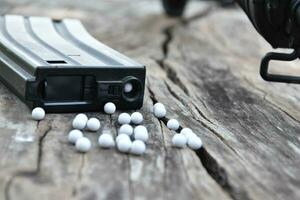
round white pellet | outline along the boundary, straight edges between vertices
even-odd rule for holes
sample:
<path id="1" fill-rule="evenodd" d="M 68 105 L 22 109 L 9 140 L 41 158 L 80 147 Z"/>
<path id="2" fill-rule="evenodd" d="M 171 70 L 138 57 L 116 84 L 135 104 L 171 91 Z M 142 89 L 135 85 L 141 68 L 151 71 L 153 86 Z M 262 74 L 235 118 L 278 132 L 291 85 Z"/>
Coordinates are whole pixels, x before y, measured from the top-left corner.
<path id="1" fill-rule="evenodd" d="M 112 114 L 116 111 L 116 107 L 114 103 L 110 102 L 109 102 L 105 104 L 104 107 L 104 112 L 108 114 Z"/>
<path id="2" fill-rule="evenodd" d="M 82 113 L 78 114 L 74 117 L 76 118 L 80 118 L 83 119 L 87 121 L 88 119 L 87 115 Z"/>
<path id="3" fill-rule="evenodd" d="M 126 124 L 122 125 L 119 129 L 119 134 L 126 134 L 130 136 L 131 134 L 132 136 L 133 130 L 132 126 L 128 125 L 129 124 Z"/>
<path id="4" fill-rule="evenodd" d="M 119 134 L 116 138 L 116 142 L 118 143 L 120 141 L 124 139 L 130 141 L 131 141 L 130 137 L 126 134 Z"/>
<path id="5" fill-rule="evenodd" d="M 109 134 L 105 133 L 101 135 L 100 135 L 98 139 L 98 143 L 100 147 L 105 148 L 111 148 L 115 146 L 115 143 L 113 137 Z"/>
<path id="6" fill-rule="evenodd" d="M 135 112 L 131 114 L 131 123 L 136 124 L 141 124 L 143 121 L 143 115 L 139 112 Z"/>
<path id="7" fill-rule="evenodd" d="M 119 125 L 120 124 L 130 124 L 131 120 L 131 116 L 127 113 L 121 113 L 118 118 Z"/>
<path id="8" fill-rule="evenodd" d="M 184 128 L 179 132 L 182 134 L 188 139 L 188 138 L 196 136 L 196 134 L 189 128 Z"/>
<path id="9" fill-rule="evenodd" d="M 70 130 L 68 137 L 68 141 L 73 144 L 75 144 L 78 139 L 82 137 L 83 137 L 83 133 L 79 130 L 75 129 L 71 131 Z"/>
<path id="10" fill-rule="evenodd" d="M 140 125 L 134 128 L 134 137 L 136 140 L 140 140 L 144 142 L 146 142 L 147 141 L 149 137 L 148 132 L 146 128 L 147 127 L 145 127 L 141 125 Z"/>
<path id="11" fill-rule="evenodd" d="M 84 117 L 75 117 L 72 123 L 72 127 L 75 129 L 83 130 L 86 126 L 87 122 L 87 119 Z"/>
<path id="12" fill-rule="evenodd" d="M 144 142 L 140 140 L 136 140 L 132 142 L 131 146 L 130 153 L 137 155 L 141 155 L 145 153 L 146 149 L 146 146 Z"/>
<path id="13" fill-rule="evenodd" d="M 133 86 L 132 83 L 126 83 L 124 86 L 124 92 L 127 93 L 131 92 L 133 90 Z"/>
<path id="14" fill-rule="evenodd" d="M 178 121 L 175 119 L 170 119 L 169 121 L 168 119 L 167 126 L 168 128 L 172 130 L 178 130 L 179 126 L 180 126 Z"/>
<path id="15" fill-rule="evenodd" d="M 76 142 L 76 145 L 75 146 L 77 150 L 77 151 L 81 152 L 85 152 L 84 153 L 89 151 L 91 147 L 91 143 L 89 139 L 85 137 L 83 137 L 79 138 Z"/>
<path id="16" fill-rule="evenodd" d="M 87 125 L 86 125 L 88 130 L 91 131 L 95 131 L 99 130 L 101 126 L 100 121 L 96 118 L 91 118 L 87 121 Z"/>
<path id="17" fill-rule="evenodd" d="M 154 104 L 153 108 L 153 112 L 156 117 L 158 118 L 162 118 L 166 116 L 166 111 L 165 106 L 161 103 L 157 103 L 155 104 Z"/>
<path id="18" fill-rule="evenodd" d="M 196 136 L 192 137 L 188 138 L 188 139 L 187 143 L 190 148 L 194 150 L 200 149 L 202 146 L 202 141 L 199 137 Z"/>
<path id="19" fill-rule="evenodd" d="M 119 140 L 118 144 L 117 142 L 117 147 L 120 152 L 125 152 L 123 153 L 128 152 L 129 152 L 131 148 L 132 142 L 130 140 L 122 139 L 123 140 Z"/>
<path id="20" fill-rule="evenodd" d="M 39 121 L 40 120 L 44 119 L 45 115 L 45 113 L 44 109 L 40 107 L 37 107 L 33 109 L 32 112 L 32 119 Z"/>
<path id="21" fill-rule="evenodd" d="M 187 138 L 182 134 L 175 134 L 172 139 L 172 145 L 176 147 L 181 148 L 185 147 L 187 142 Z"/>

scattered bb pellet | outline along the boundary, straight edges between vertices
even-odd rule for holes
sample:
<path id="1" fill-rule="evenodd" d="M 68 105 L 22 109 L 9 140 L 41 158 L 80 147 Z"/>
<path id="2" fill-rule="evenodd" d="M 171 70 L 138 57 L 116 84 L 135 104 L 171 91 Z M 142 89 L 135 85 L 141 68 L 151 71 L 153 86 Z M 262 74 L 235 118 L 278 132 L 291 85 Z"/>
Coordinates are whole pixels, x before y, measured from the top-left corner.
<path id="1" fill-rule="evenodd" d="M 118 118 L 118 123 L 122 125 L 125 124 L 130 124 L 131 120 L 131 116 L 127 113 L 121 113 Z"/>
<path id="2" fill-rule="evenodd" d="M 132 83 L 126 83 L 124 86 L 124 92 L 127 93 L 131 92 L 133 90 L 133 86 Z"/>
<path id="3" fill-rule="evenodd" d="M 187 142 L 187 138 L 182 134 L 175 134 L 172 139 L 172 145 L 175 147 L 181 148 L 185 147 Z"/>
<path id="4" fill-rule="evenodd" d="M 105 104 L 104 107 L 104 112 L 108 114 L 112 114 L 116 111 L 116 107 L 114 103 L 110 102 L 109 102 Z"/>
<path id="5" fill-rule="evenodd" d="M 82 137 L 83 137 L 83 133 L 79 130 L 75 129 L 73 130 L 71 130 L 68 135 L 68 141 L 73 144 L 75 144 L 78 139 Z"/>
<path id="6" fill-rule="evenodd" d="M 129 136 L 133 134 L 133 129 L 131 125 L 125 124 L 123 125 L 119 128 L 119 132 L 117 133 L 122 134 L 124 134 L 129 135 Z"/>
<path id="7" fill-rule="evenodd" d="M 169 121 L 168 119 L 167 126 L 168 128 L 172 130 L 178 130 L 179 126 L 180 126 L 178 121 L 175 119 L 170 119 Z"/>
<path id="8" fill-rule="evenodd" d="M 89 151 L 91 147 L 91 143 L 89 139 L 85 137 L 83 137 L 79 138 L 76 142 L 76 145 L 75 146 L 77 150 L 77 151 L 82 152 L 84 153 Z"/>
<path id="9" fill-rule="evenodd" d="M 91 118 L 87 121 L 87 125 L 86 125 L 88 130 L 91 131 L 98 131 L 100 129 L 101 125 L 100 121 L 96 118 Z"/>
<path id="10" fill-rule="evenodd" d="M 39 121 L 40 120 L 44 119 L 45 115 L 45 113 L 44 109 L 40 107 L 37 107 L 33 109 L 32 112 L 32 119 Z"/>
<path id="11" fill-rule="evenodd" d="M 137 155 L 141 155 L 145 153 L 146 149 L 146 146 L 144 142 L 140 140 L 136 140 L 132 142 L 131 146 L 130 153 Z"/>
<path id="12" fill-rule="evenodd" d="M 131 114 L 131 123 L 136 124 L 141 124 L 143 121 L 143 115 L 139 112 L 135 112 Z"/>
<path id="13" fill-rule="evenodd" d="M 130 137 L 126 134 L 120 134 L 116 137 L 116 141 L 118 144 L 119 141 L 123 139 L 131 141 Z"/>
<path id="14" fill-rule="evenodd" d="M 149 137 L 147 129 L 145 126 L 140 125 L 134 128 L 134 137 L 136 140 L 140 140 L 144 142 L 146 142 L 147 141 Z"/>
<path id="15" fill-rule="evenodd" d="M 165 106 L 161 103 L 158 103 L 154 104 L 153 108 L 153 112 L 155 116 L 155 117 L 160 118 L 162 118 L 166 116 L 166 111 Z"/>
<path id="16" fill-rule="evenodd" d="M 187 139 L 191 137 L 196 136 L 196 134 L 189 128 L 184 128 L 179 132 L 184 135 L 185 135 L 185 136 Z"/>
<path id="17" fill-rule="evenodd" d="M 86 126 L 87 122 L 87 118 L 83 117 L 83 115 L 80 116 L 82 117 L 76 117 L 74 118 L 72 123 L 72 127 L 75 129 L 83 130 Z"/>
<path id="18" fill-rule="evenodd" d="M 101 135 L 100 135 L 98 139 L 98 143 L 101 148 L 112 148 L 116 145 L 115 144 L 113 137 L 109 134 L 105 133 Z"/>
<path id="19" fill-rule="evenodd" d="M 200 149 L 202 146 L 202 142 L 200 138 L 196 136 L 192 137 L 188 138 L 188 139 L 187 143 L 190 148 L 194 150 Z"/>
<path id="20" fill-rule="evenodd" d="M 83 119 L 87 121 L 88 119 L 87 115 L 82 113 L 78 114 L 74 117 L 76 118 L 80 118 Z"/>
<path id="21" fill-rule="evenodd" d="M 117 147 L 120 152 L 126 153 L 130 151 L 132 143 L 131 140 L 123 139 L 119 140 L 117 143 Z"/>

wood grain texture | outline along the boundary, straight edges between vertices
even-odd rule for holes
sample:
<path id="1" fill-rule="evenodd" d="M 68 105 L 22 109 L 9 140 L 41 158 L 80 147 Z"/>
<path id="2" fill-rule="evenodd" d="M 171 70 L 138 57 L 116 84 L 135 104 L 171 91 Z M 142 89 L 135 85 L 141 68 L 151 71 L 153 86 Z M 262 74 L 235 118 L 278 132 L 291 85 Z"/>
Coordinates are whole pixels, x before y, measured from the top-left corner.
<path id="1" fill-rule="evenodd" d="M 116 149 L 102 150 L 96 146 L 98 134 L 86 133 L 93 143 L 91 152 L 84 154 L 77 153 L 72 145 L 67 143 L 67 134 L 71 127 L 71 121 L 75 114 L 48 114 L 45 119 L 38 124 L 30 119 L 30 110 L 0 83 L 0 156 L 0 199 L 144 199 L 300 199 L 300 137 L 299 86 L 284 84 L 263 82 L 259 76 L 258 69 L 260 59 L 270 48 L 256 32 L 244 14 L 237 8 L 223 9 L 210 2 L 191 2 L 184 19 L 170 19 L 163 15 L 158 1 L 143 0 L 119 1 L 40 1 L 33 3 L 12 0 L 0 2 L 0 13 L 49 16 L 54 18 L 71 17 L 81 19 L 89 32 L 101 41 L 135 59 L 147 66 L 147 85 L 144 105 L 141 111 L 144 115 L 146 125 L 151 136 L 145 156 L 140 157 L 117 153 Z M 173 133 L 165 127 L 166 120 L 157 120 L 150 112 L 152 105 L 157 101 L 164 103 L 168 110 L 168 118 L 177 118 L 183 127 L 190 127 L 201 137 L 205 147 L 196 152 L 189 149 L 180 150 L 172 148 L 170 142 Z M 118 127 L 116 120 L 119 113 L 109 116 L 99 113 L 90 113 L 87 115 L 99 117 L 103 125 L 102 130 L 109 131 L 115 135 Z M 290 67 L 286 70 L 291 73 L 300 73 L 295 63 L 289 64 L 283 63 Z"/>

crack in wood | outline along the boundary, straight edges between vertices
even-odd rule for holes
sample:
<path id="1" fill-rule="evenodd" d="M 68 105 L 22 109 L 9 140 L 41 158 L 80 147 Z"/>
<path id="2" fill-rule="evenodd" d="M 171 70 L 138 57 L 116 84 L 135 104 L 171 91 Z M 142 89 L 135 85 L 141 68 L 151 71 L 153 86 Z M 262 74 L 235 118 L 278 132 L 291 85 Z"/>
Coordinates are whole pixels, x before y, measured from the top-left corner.
<path id="1" fill-rule="evenodd" d="M 163 54 L 163 55 L 162 59 L 156 60 L 157 64 L 165 71 L 166 71 L 167 76 L 173 83 L 177 85 L 189 96 L 189 92 L 188 89 L 187 89 L 179 78 L 176 71 L 166 64 L 165 61 L 167 59 L 169 51 L 169 46 L 173 39 L 173 28 L 174 30 L 175 26 L 168 26 L 170 27 L 166 27 L 162 32 L 164 34 L 165 38 L 166 39 L 162 42 L 161 47 Z"/>
<path id="2" fill-rule="evenodd" d="M 79 155 L 81 156 L 80 165 L 78 169 L 77 178 L 77 179 L 75 183 L 80 181 L 82 178 L 83 170 L 85 166 L 85 154 L 81 154 L 83 155 Z M 76 183 L 73 187 L 72 192 L 72 197 L 75 197 L 77 194 L 77 186 Z"/>
<path id="3" fill-rule="evenodd" d="M 172 90 L 169 84 L 165 81 L 164 80 L 164 85 L 165 83 L 166 87 L 172 96 L 176 99 L 183 104 L 184 104 L 183 99 Z"/>
<path id="4" fill-rule="evenodd" d="M 169 52 L 169 47 L 172 41 L 173 41 L 174 33 L 173 33 L 176 28 L 177 27 L 182 26 L 186 26 L 190 23 L 201 18 L 203 18 L 210 14 L 213 10 L 213 6 L 209 7 L 203 11 L 192 16 L 187 18 L 179 18 L 177 23 L 173 25 L 167 26 L 167 27 L 163 29 L 162 33 L 166 39 L 162 41 L 161 47 L 163 55 L 164 56 L 160 59 L 155 60 L 159 66 L 165 71 L 166 71 L 167 77 L 175 84 L 179 86 L 184 92 L 187 96 L 190 96 L 189 91 L 178 76 L 176 70 L 175 70 L 166 63 L 165 64 L 165 60 L 168 58 Z"/>
<path id="5" fill-rule="evenodd" d="M 160 126 L 160 128 L 162 135 L 163 148 L 165 153 L 164 160 L 164 165 L 163 178 L 164 176 L 163 181 L 163 187 L 165 191 L 167 189 L 166 178 L 167 172 L 166 174 L 167 166 L 167 158 L 168 154 L 166 146 L 164 133 L 162 123 L 159 119 L 157 119 Z M 150 100 L 151 100 L 153 105 L 158 102 L 153 91 L 151 89 L 149 85 L 150 85 L 150 82 L 148 78 L 147 79 L 147 83 L 148 81 L 147 88 L 150 95 Z M 163 199 L 166 199 L 166 195 L 165 197 L 164 195 Z M 165 195 L 165 193 L 163 194 Z"/>
<path id="6" fill-rule="evenodd" d="M 190 108 L 188 107 L 190 106 L 185 103 L 183 98 L 182 98 L 173 91 L 170 86 L 165 80 L 164 82 L 166 86 L 166 87 L 172 96 L 178 100 L 182 105 L 188 108 Z M 202 118 L 208 122 L 212 124 L 214 124 L 209 118 L 205 116 L 205 114 L 195 105 L 196 104 L 192 102 L 191 104 L 193 105 L 193 106 L 197 111 Z M 195 117 L 196 117 L 191 109 L 188 109 L 191 114 Z"/>
<path id="7" fill-rule="evenodd" d="M 270 95 L 267 92 L 256 86 L 249 80 L 245 77 L 242 78 L 251 86 L 251 87 L 260 92 L 263 94 L 263 100 L 264 100 L 269 103 L 272 107 L 280 111 L 296 122 L 300 124 L 300 120 L 299 120 L 290 114 L 290 113 L 279 106 L 275 104 L 266 98 Z"/>
<path id="8" fill-rule="evenodd" d="M 164 190 L 167 190 L 167 184 L 166 182 L 167 178 L 166 178 L 168 171 L 168 164 L 169 154 L 165 141 L 165 133 L 163 127 L 163 123 L 166 127 L 167 120 L 168 120 L 167 118 L 159 119 L 157 117 L 158 122 L 160 126 L 160 128 L 162 135 L 163 146 L 165 154 L 164 159 L 164 163 L 163 182 L 163 186 Z M 155 97 L 155 93 L 153 92 L 149 86 L 151 84 L 148 84 L 147 90 L 148 89 L 150 95 L 150 99 L 151 99 L 153 105 L 158 102 L 157 98 Z M 166 196 L 164 196 L 163 199 L 166 199 Z M 166 195 L 166 193 L 163 194 Z M 149 79 L 148 82 L 149 83 Z"/>
<path id="9" fill-rule="evenodd" d="M 244 200 L 250 200 L 249 196 L 245 190 L 238 190 L 231 185 L 226 170 L 218 164 L 218 163 L 207 151 L 205 147 L 204 147 L 199 150 L 196 151 L 196 153 L 204 167 L 213 179 L 222 187 L 224 191 L 228 193 L 232 199 L 237 200 L 243 199 Z"/>
<path id="10" fill-rule="evenodd" d="M 194 107 L 198 112 L 202 118 L 203 118 L 208 122 L 214 125 L 216 125 L 207 117 L 206 116 L 200 109 L 199 107 L 194 104 L 196 103 L 192 103 Z"/>
<path id="11" fill-rule="evenodd" d="M 209 110 L 204 101 L 200 98 L 197 99 L 202 103 L 203 107 L 207 110 Z"/>
<path id="12" fill-rule="evenodd" d="M 177 85 L 187 96 L 190 96 L 188 89 L 186 88 L 181 80 L 178 76 L 176 71 L 173 69 L 167 64 L 166 64 L 164 60 L 158 61 L 160 60 L 156 60 L 157 64 L 165 71 L 167 76 L 172 82 L 173 83 Z"/>
<path id="13" fill-rule="evenodd" d="M 215 180 L 218 185 L 233 199 L 243 199 L 248 200 L 247 193 L 244 191 L 238 191 L 230 184 L 227 178 L 227 174 L 224 168 L 220 167 L 216 160 L 209 154 L 204 146 L 199 150 L 195 151 L 197 156 L 199 160 L 202 164 L 205 169 L 212 178 L 214 180 Z M 236 154 L 238 155 L 236 151 L 230 147 L 222 137 L 210 127 L 203 122 L 198 119 L 194 119 L 197 121 L 211 132 L 214 134 L 227 146 Z M 152 102 L 154 103 L 158 102 L 157 97 L 156 99 L 155 94 L 151 89 L 148 83 L 148 88 Z M 162 132 L 163 132 L 162 123 L 166 126 L 168 119 L 169 118 L 163 117 L 165 118 L 158 119 L 160 123 Z M 180 125 L 180 127 L 176 132 L 180 133 L 180 132 L 182 128 Z M 239 198 L 242 197 L 244 198 Z"/>
<path id="14" fill-rule="evenodd" d="M 197 156 L 205 169 L 212 178 L 217 184 L 221 186 L 226 193 L 233 199 L 243 199 L 247 200 L 250 199 L 246 191 L 244 190 L 240 190 L 231 185 L 228 179 L 225 169 L 221 167 L 215 159 L 209 154 L 204 146 L 199 150 L 195 151 Z M 156 60 L 157 64 L 166 72 L 168 78 L 175 84 L 188 96 L 190 96 L 188 90 L 178 76 L 176 71 L 170 66 L 165 63 L 166 58 L 167 59 L 169 51 L 169 46 L 173 39 L 174 35 L 174 30 L 176 26 L 187 25 L 193 20 L 201 18 L 206 16 L 211 13 L 211 9 L 208 9 L 204 12 L 186 20 L 181 20 L 178 24 L 170 26 L 164 29 L 163 34 L 165 35 L 165 39 L 162 44 L 161 47 L 163 54 L 163 58 L 159 60 Z M 194 119 L 197 121 L 207 129 L 215 135 L 229 148 L 239 157 L 238 153 L 228 144 L 224 138 L 220 136 L 217 132 L 204 122 L 198 119 Z M 148 83 L 147 87 L 153 104 L 158 102 L 154 92 L 153 92 Z M 167 88 L 172 96 L 181 102 L 180 97 L 174 93 L 171 89 L 169 85 L 165 82 Z M 213 124 L 201 111 L 194 103 L 193 105 L 200 115 L 202 117 L 207 121 Z M 161 126 L 162 132 L 162 122 L 166 125 L 168 120 L 165 116 L 163 119 L 159 119 Z M 177 133 L 182 129 L 181 125 Z M 190 111 L 191 114 L 195 117 Z"/>
<path id="15" fill-rule="evenodd" d="M 40 171 L 40 169 L 43 156 L 43 150 L 44 140 L 48 134 L 52 129 L 52 126 L 49 126 L 49 127 L 42 135 L 39 139 L 38 146 L 38 153 L 37 168 L 37 175 Z"/>
<path id="16" fill-rule="evenodd" d="M 35 170 L 23 171 L 17 171 L 14 173 L 13 174 L 6 184 L 4 188 L 4 192 L 5 200 L 9 200 L 11 199 L 10 194 L 10 190 L 15 180 L 20 177 L 26 177 L 30 178 L 38 176 L 40 172 L 42 159 L 43 155 L 43 147 L 44 141 L 49 132 L 52 130 L 52 126 L 48 126 L 49 122 L 46 121 L 46 130 L 42 132 L 41 136 L 39 137 L 38 144 L 37 161 L 36 168 Z M 39 127 L 40 123 L 37 123 L 37 129 L 39 129 Z"/>
<path id="17" fill-rule="evenodd" d="M 188 109 L 194 120 L 196 120 L 198 122 L 208 130 L 214 134 L 216 136 L 229 148 L 239 157 L 240 157 L 234 148 L 232 148 L 222 136 L 216 131 L 203 121 L 193 114 L 193 112 L 189 109 Z M 199 113 L 203 119 L 210 123 L 210 124 L 215 125 L 215 124 L 210 121 L 199 109 L 194 103 L 192 103 L 195 108 Z M 181 98 L 177 95 L 176 95 L 174 91 L 171 90 L 170 86 L 166 83 L 165 83 L 168 89 L 172 95 L 173 96 L 177 99 L 182 103 L 182 102 Z M 167 123 L 168 119 L 166 119 L 165 124 Z M 188 106 L 186 105 L 186 107 L 190 107 Z M 179 128 L 182 129 L 182 127 Z"/>
<path id="18" fill-rule="evenodd" d="M 162 44 L 162 46 L 163 58 L 157 62 L 161 63 L 161 65 L 164 65 L 164 60 L 168 57 L 169 49 L 169 45 L 171 42 L 173 38 L 173 28 L 175 27 L 171 26 L 166 28 L 162 31 L 163 35 L 164 33 L 165 39 Z"/>
<path id="19" fill-rule="evenodd" d="M 293 116 L 285 110 L 279 106 L 271 102 L 270 100 L 266 99 L 265 100 L 269 103 L 275 108 L 285 114 L 290 118 L 295 121 L 295 122 L 300 123 L 300 121 Z"/>

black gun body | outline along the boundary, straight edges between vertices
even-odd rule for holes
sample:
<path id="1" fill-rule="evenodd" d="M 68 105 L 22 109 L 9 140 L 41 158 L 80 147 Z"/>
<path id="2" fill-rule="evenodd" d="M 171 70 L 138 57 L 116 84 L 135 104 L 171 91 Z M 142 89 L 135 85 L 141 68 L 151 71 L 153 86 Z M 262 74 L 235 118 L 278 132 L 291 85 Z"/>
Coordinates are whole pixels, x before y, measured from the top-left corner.
<path id="1" fill-rule="evenodd" d="M 101 43 L 88 34 L 82 25 L 78 20 L 68 19 L 58 21 L 42 17 L 27 17 L 7 15 L 0 18 L 0 78 L 13 92 L 31 107 L 41 106 L 48 112 L 66 112 L 89 111 L 98 111 L 103 109 L 103 105 L 109 101 L 114 102 L 119 109 L 137 109 L 141 107 L 143 103 L 146 70 L 144 66 L 123 55 Z M 124 92 L 124 85 L 129 83 L 132 87 L 131 91 Z"/>

